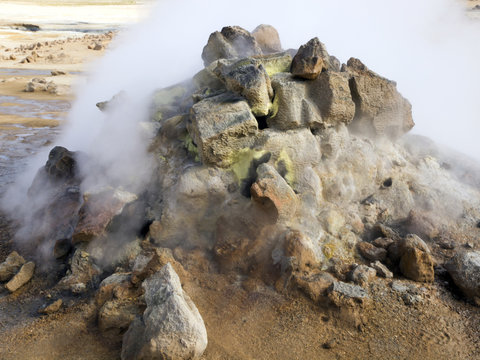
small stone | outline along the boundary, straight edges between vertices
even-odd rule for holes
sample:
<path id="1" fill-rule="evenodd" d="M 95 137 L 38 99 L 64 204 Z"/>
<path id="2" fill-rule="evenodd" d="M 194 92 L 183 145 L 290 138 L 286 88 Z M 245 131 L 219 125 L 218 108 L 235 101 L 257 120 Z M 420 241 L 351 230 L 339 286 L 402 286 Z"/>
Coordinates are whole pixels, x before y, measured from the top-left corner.
<path id="1" fill-rule="evenodd" d="M 0 264 L 0 281 L 4 282 L 10 280 L 18 271 L 25 262 L 24 258 L 15 251 L 11 252 L 2 264 Z"/>
<path id="2" fill-rule="evenodd" d="M 393 273 L 383 264 L 379 261 L 377 261 L 375 262 L 370 264 L 371 267 L 376 270 L 378 276 L 380 276 L 386 278 L 393 278 Z"/>
<path id="3" fill-rule="evenodd" d="M 326 349 L 333 349 L 337 344 L 337 340 L 335 339 L 331 339 L 329 340 L 323 344 L 323 348 Z"/>
<path id="4" fill-rule="evenodd" d="M 62 299 L 58 299 L 49 305 L 39 310 L 39 313 L 44 314 L 50 314 L 59 311 L 63 303 Z"/>
<path id="5" fill-rule="evenodd" d="M 372 268 L 365 265 L 358 265 L 352 270 L 348 276 L 349 280 L 354 282 L 354 283 L 362 286 L 367 284 L 374 280 L 376 276 L 376 270 Z"/>
<path id="6" fill-rule="evenodd" d="M 331 286 L 328 291 L 328 296 L 337 306 L 346 305 L 354 306 L 356 304 L 362 304 L 369 299 L 367 292 L 363 288 L 359 286 L 346 283 L 339 281 L 335 281 Z"/>
<path id="7" fill-rule="evenodd" d="M 387 257 L 387 252 L 384 248 L 380 248 L 375 246 L 370 243 L 366 242 L 360 242 L 357 244 L 357 248 L 360 254 L 361 255 L 366 259 L 372 261 L 384 261 Z"/>
<path id="8" fill-rule="evenodd" d="M 391 238 L 380 237 L 378 238 L 377 238 L 371 243 L 375 246 L 379 248 L 388 249 L 389 246 L 394 243 L 394 240 L 390 239 Z"/>
<path id="9" fill-rule="evenodd" d="M 33 276 L 35 267 L 35 263 L 31 262 L 28 262 L 23 265 L 18 273 L 6 284 L 6 288 L 11 292 L 14 292 L 28 282 Z"/>

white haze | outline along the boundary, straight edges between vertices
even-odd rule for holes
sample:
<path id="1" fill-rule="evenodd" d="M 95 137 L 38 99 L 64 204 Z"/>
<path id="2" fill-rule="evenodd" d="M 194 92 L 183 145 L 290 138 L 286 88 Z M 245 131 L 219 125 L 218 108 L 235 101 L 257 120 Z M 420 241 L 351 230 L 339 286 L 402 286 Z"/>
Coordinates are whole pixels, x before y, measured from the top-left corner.
<path id="1" fill-rule="evenodd" d="M 78 89 L 78 97 L 69 116 L 69 124 L 57 143 L 73 151 L 81 150 L 91 154 L 107 171 L 106 182 L 123 179 L 128 181 L 147 179 L 151 165 L 146 154 L 147 141 L 140 136 L 137 123 L 148 119 L 148 97 L 154 89 L 164 87 L 189 78 L 202 68 L 201 53 L 210 33 L 228 25 L 239 25 L 251 31 L 260 23 L 270 24 L 278 28 L 284 49 L 297 48 L 315 35 L 325 43 L 329 52 L 345 63 L 352 56 L 361 59 L 370 69 L 397 82 L 399 91 L 412 102 L 416 125 L 414 131 L 425 135 L 476 158 L 480 158 L 480 146 L 476 140 L 480 130 L 480 105 L 478 89 L 480 82 L 480 41 L 480 23 L 468 20 L 462 1 L 450 0 L 393 1 L 387 0 L 297 1 L 286 6 L 282 1 L 258 1 L 244 0 L 240 2 L 184 0 L 159 1 L 148 20 L 135 26 L 115 40 L 107 54 L 91 68 L 88 84 Z M 96 102 L 109 99 L 123 89 L 128 93 L 129 102 L 107 116 L 95 107 Z M 34 160 L 28 171 L 16 184 L 24 195 L 36 171 L 46 160 L 47 154 L 43 153 Z M 11 191 L 9 197 L 14 203 L 23 201 L 18 191 Z M 99 180 L 96 174 L 90 170 L 94 182 Z"/>

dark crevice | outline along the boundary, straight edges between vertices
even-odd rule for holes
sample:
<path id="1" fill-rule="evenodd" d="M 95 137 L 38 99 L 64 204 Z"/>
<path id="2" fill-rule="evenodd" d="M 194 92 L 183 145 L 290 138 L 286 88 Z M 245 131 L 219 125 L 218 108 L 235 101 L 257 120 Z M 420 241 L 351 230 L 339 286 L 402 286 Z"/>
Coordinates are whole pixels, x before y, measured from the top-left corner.
<path id="1" fill-rule="evenodd" d="M 260 117 L 256 117 L 256 118 L 258 125 L 259 130 L 263 130 L 267 128 L 268 128 L 267 117 L 268 116 L 264 116 Z"/>
<path id="2" fill-rule="evenodd" d="M 149 231 L 150 226 L 153 222 L 153 220 L 147 220 L 142 226 L 138 233 L 138 234 L 141 238 L 145 238 L 147 235 Z"/>
<path id="3" fill-rule="evenodd" d="M 247 177 L 241 180 L 240 189 L 242 195 L 248 198 L 252 197 L 251 196 L 251 187 L 256 180 L 257 176 L 256 170 L 261 164 L 266 163 L 270 160 L 271 153 L 266 153 L 258 159 L 253 159 L 250 164 Z"/>
<path id="4" fill-rule="evenodd" d="M 478 223 L 477 221 L 476 227 L 479 228 L 480 228 L 480 220 Z"/>
<path id="5" fill-rule="evenodd" d="M 383 187 L 386 188 L 391 187 L 393 183 L 393 182 L 392 178 L 390 178 L 386 179 L 383 183 Z"/>

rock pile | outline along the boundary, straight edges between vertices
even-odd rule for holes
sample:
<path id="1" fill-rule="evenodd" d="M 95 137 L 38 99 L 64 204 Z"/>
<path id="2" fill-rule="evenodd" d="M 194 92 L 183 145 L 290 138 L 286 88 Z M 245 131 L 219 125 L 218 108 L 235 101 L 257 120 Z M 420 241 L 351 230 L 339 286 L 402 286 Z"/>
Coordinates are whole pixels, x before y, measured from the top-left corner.
<path id="1" fill-rule="evenodd" d="M 396 277 L 391 289 L 402 294 L 407 305 L 420 304 L 424 291 L 411 290 L 400 277 L 427 284 L 434 282 L 437 270 L 447 266 L 455 282 L 467 297 L 478 301 L 478 252 L 458 253 L 450 247 L 441 246 L 446 238 L 455 239 L 460 228 L 464 237 L 477 238 L 480 194 L 470 183 L 462 182 L 431 154 L 419 155 L 415 137 L 403 136 L 414 126 L 410 103 L 396 90 L 396 83 L 369 70 L 360 60 L 352 58 L 342 65 L 316 37 L 297 50 L 283 51 L 275 28 L 262 24 L 251 33 L 235 25 L 211 34 L 201 56 L 206 66 L 190 80 L 155 92 L 152 103 L 152 120 L 159 129 L 149 149 L 158 161 L 148 189 L 143 194 L 132 194 L 120 187 L 84 190 L 78 162 L 93 161 L 62 148 L 55 148 L 31 188 L 32 195 L 44 188 L 53 189 L 41 224 L 47 224 L 38 242 L 54 244 L 51 254 L 64 259 L 70 269 L 58 285 L 75 293 L 95 290 L 100 330 L 120 335 L 124 330 L 122 359 L 199 358 L 207 345 L 205 325 L 195 305 L 183 290 L 178 278 L 189 271 L 183 252 L 204 254 L 195 258 L 199 265 L 213 261 L 221 272 L 257 278 L 281 292 L 302 291 L 314 301 L 349 307 L 366 307 L 370 302 L 369 285 Z M 0 271 L 14 273 L 20 265 L 9 259 L 16 267 Z M 116 106 L 113 101 L 98 107 L 108 111 L 107 106 Z M 62 219 L 54 216 L 62 210 Z"/>

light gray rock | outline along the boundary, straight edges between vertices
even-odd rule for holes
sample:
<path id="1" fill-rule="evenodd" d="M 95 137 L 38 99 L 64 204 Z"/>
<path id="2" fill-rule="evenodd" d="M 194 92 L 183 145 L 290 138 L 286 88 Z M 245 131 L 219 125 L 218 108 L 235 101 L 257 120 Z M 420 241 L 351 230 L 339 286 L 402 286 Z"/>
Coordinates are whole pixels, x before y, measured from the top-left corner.
<path id="1" fill-rule="evenodd" d="M 480 306 L 480 251 L 464 251 L 456 254 L 446 265 L 446 267 L 454 282 L 462 291 L 467 297 L 473 300 Z"/>
<path id="2" fill-rule="evenodd" d="M 128 331 L 124 334 L 121 356 L 122 360 L 133 359 L 199 359 L 207 346 L 207 332 L 202 319 L 196 307 L 188 296 L 183 290 L 178 276 L 171 265 L 167 264 L 163 268 L 148 279 L 142 285 L 145 291 L 145 299 L 147 307 L 142 317 L 137 318 L 130 326 Z"/>
<path id="3" fill-rule="evenodd" d="M 341 281 L 335 281 L 328 290 L 328 295 L 330 299 L 334 303 L 338 306 L 347 305 L 364 304 L 369 298 L 368 293 L 361 286 L 349 284 Z"/>
<path id="4" fill-rule="evenodd" d="M 192 107 L 190 117 L 187 128 L 194 142 L 198 148 L 200 158 L 203 163 L 224 167 L 229 166 L 234 160 L 234 153 L 241 149 L 247 147 L 248 143 L 248 137 L 256 134 L 258 130 L 258 124 L 250 109 L 246 101 L 242 98 L 230 93 L 225 93 L 220 95 L 205 99 L 199 102 Z"/>
<path id="5" fill-rule="evenodd" d="M 35 263 L 31 262 L 28 262 L 23 265 L 18 273 L 7 283 L 5 287 L 11 292 L 13 292 L 17 290 L 29 281 L 33 276 L 35 267 Z"/>
<path id="6" fill-rule="evenodd" d="M 0 264 L 0 281 L 2 282 L 10 280 L 18 271 L 25 262 L 25 259 L 21 256 L 15 251 L 12 251 L 8 256 L 3 263 Z"/>

